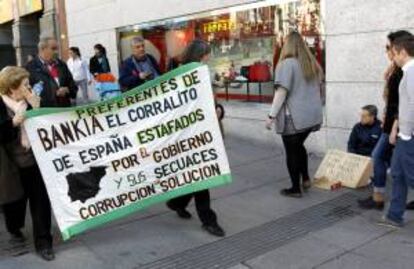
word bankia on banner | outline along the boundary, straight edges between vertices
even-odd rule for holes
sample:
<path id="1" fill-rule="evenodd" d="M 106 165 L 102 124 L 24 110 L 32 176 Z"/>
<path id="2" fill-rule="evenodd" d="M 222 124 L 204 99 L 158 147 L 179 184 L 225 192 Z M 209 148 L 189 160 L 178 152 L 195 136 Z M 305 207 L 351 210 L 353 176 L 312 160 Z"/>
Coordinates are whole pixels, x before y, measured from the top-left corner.
<path id="1" fill-rule="evenodd" d="M 216 114 L 208 67 L 197 63 L 192 63 L 181 67 L 120 96 L 113 99 L 81 107 L 65 108 L 44 108 L 28 112 L 25 127 L 48 192 L 57 222 L 64 240 L 91 228 L 123 217 L 147 206 L 189 193 L 226 184 L 231 182 L 231 174 Z"/>

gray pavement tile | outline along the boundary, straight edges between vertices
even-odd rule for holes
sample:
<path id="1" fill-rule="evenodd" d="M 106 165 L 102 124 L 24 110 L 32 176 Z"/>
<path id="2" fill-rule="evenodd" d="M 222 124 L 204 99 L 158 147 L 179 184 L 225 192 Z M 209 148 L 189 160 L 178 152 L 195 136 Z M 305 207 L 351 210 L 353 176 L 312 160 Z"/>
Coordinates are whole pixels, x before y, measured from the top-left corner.
<path id="1" fill-rule="evenodd" d="M 219 222 L 228 230 L 228 234 L 236 233 L 241 231 L 294 213 L 320 203 L 334 198 L 347 191 L 346 189 L 338 192 L 323 191 L 316 189 L 311 189 L 309 193 L 305 194 L 302 199 L 289 198 L 280 195 L 279 190 L 289 184 L 287 179 L 282 181 L 264 185 L 264 186 L 240 193 L 236 195 L 222 198 L 213 202 L 213 208 L 217 211 L 219 218 Z"/>
<path id="2" fill-rule="evenodd" d="M 246 266 L 242 264 L 238 264 L 238 265 L 230 267 L 231 268 L 226 268 L 229 269 L 251 269 L 251 268 Z"/>
<path id="3" fill-rule="evenodd" d="M 413 256 L 414 250 L 414 222 L 412 222 L 401 229 L 395 230 L 387 235 L 369 243 L 361 247 L 354 250 L 353 252 L 359 255 L 361 255 L 369 259 L 384 261 L 394 261 L 398 264 L 402 266 L 407 263 L 407 264 L 411 264 L 411 268 L 414 268 L 414 260 Z"/>
<path id="4" fill-rule="evenodd" d="M 363 256 L 352 253 L 347 253 L 347 254 L 331 260 L 319 266 L 315 267 L 315 269 L 411 269 L 414 267 L 399 267 L 391 261 L 385 260 L 380 261 L 373 259 L 369 259 Z"/>
<path id="5" fill-rule="evenodd" d="M 348 250 L 351 250 L 386 234 L 391 230 L 386 228 L 378 225 L 370 220 L 360 216 L 355 217 L 350 219 L 323 230 L 318 231 L 312 234 L 314 237 L 326 240 L 330 243 Z"/>
<path id="6" fill-rule="evenodd" d="M 169 213 L 155 218 L 147 219 L 131 223 L 127 226 L 108 231 L 106 235 L 99 233 L 94 233 L 88 234 L 82 237 L 82 242 L 96 253 L 96 254 L 104 259 L 109 259 L 117 266 L 114 268 L 132 268 L 141 264 L 147 263 L 161 258 L 167 256 L 211 242 L 218 239 L 209 235 L 201 229 L 201 225 L 196 216 L 191 220 L 182 220 L 176 217 L 175 213 Z"/>
<path id="7" fill-rule="evenodd" d="M 103 269 L 109 269 L 113 268 L 113 265 L 99 258 L 89 249 L 77 243 L 59 250 L 56 254 L 56 260 L 49 262 L 44 261 L 36 255 L 32 253 L 14 258 L 8 258 L 0 261 L 0 268 L 3 269 L 69 269 L 94 269 L 98 268 Z"/>
<path id="8" fill-rule="evenodd" d="M 245 262 L 250 268 L 257 269 L 310 269 L 326 260 L 341 254 L 345 251 L 344 249 L 331 244 L 325 240 L 324 240 L 310 236 L 305 237 L 297 240 L 285 246 L 283 246 L 273 251 L 267 253 L 256 258 Z"/>

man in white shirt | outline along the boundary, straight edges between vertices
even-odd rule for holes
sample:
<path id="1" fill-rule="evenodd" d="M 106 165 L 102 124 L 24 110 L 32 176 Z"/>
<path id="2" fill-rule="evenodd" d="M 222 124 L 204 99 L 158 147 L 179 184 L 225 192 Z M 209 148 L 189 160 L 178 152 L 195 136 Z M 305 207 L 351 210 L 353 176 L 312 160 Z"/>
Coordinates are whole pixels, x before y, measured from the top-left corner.
<path id="1" fill-rule="evenodd" d="M 414 188 L 414 97 L 414 37 L 410 37 L 404 37 L 396 39 L 393 46 L 394 59 L 397 65 L 401 67 L 404 73 L 399 88 L 399 99 L 398 138 L 393 155 L 391 167 L 391 171 L 393 179 L 392 196 L 389 211 L 379 224 L 395 227 L 401 227 L 405 223 L 403 218 L 406 207 L 407 195 L 409 187 Z"/>

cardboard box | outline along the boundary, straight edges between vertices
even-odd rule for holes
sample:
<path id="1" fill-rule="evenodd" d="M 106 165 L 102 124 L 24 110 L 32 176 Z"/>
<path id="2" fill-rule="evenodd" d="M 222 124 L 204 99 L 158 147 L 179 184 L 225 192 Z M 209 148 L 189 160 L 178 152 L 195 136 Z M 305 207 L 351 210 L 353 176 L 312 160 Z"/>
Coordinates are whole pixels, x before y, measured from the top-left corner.
<path id="1" fill-rule="evenodd" d="M 358 188 L 367 186 L 370 181 L 370 177 L 372 173 L 373 167 L 371 158 L 338 150 L 329 150 L 325 156 L 314 177 L 315 180 L 313 186 L 324 189 L 331 189 L 331 186 L 341 181 L 341 186 L 352 188 Z"/>

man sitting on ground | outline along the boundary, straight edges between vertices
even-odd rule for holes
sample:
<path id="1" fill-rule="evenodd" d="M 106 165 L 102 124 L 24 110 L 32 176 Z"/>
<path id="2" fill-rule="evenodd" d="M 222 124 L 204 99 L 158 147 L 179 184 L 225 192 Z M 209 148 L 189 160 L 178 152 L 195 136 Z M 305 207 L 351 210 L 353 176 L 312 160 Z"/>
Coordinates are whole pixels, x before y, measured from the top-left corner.
<path id="1" fill-rule="evenodd" d="M 382 133 L 381 124 L 380 120 L 377 119 L 378 110 L 375 105 L 368 105 L 363 107 L 362 106 L 361 117 L 360 122 L 356 124 L 353 128 L 349 138 L 348 145 L 348 152 L 369 157 L 371 154 Z"/>

